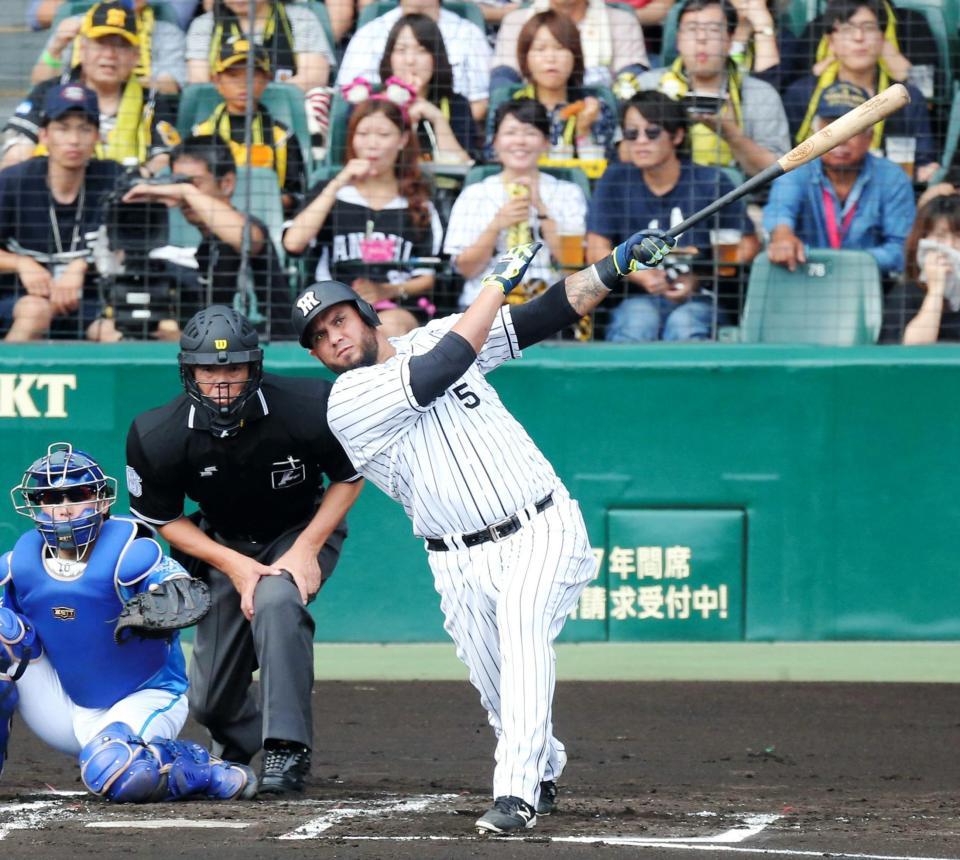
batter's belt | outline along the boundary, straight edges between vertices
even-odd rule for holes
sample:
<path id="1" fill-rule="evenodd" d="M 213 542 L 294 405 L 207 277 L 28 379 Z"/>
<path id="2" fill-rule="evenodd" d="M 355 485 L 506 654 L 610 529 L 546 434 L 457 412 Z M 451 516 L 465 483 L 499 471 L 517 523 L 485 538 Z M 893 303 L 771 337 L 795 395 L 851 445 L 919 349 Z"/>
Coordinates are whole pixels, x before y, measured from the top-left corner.
<path id="1" fill-rule="evenodd" d="M 525 513 L 528 520 L 551 507 L 554 503 L 553 491 L 533 505 L 516 514 L 473 533 L 465 534 L 450 539 L 436 538 L 426 538 L 427 549 L 431 551 L 446 551 L 459 548 L 457 544 L 462 544 L 467 549 L 490 541 L 497 542 L 517 532 L 524 524 L 520 517 L 519 513 Z"/>

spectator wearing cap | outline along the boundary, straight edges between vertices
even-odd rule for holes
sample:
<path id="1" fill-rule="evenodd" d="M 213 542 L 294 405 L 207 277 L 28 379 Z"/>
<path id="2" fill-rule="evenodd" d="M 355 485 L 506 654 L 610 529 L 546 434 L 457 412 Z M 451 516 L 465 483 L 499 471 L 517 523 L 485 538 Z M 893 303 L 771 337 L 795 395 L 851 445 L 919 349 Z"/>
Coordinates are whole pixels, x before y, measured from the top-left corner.
<path id="1" fill-rule="evenodd" d="M 207 83 L 217 63 L 219 50 L 231 38 L 249 38 L 251 33 L 255 42 L 263 46 L 269 57 L 274 80 L 294 84 L 306 93 L 315 88 L 326 86 L 330 78 L 330 69 L 336 64 L 333 49 L 316 15 L 304 5 L 268 0 L 255 0 L 255 14 L 253 20 L 248 19 L 250 0 L 214 0 L 212 10 L 197 17 L 188 29 L 186 52 L 189 83 Z"/>
<path id="2" fill-rule="evenodd" d="M 869 153 L 875 129 L 869 129 L 836 146 L 821 157 L 786 174 L 773 183 L 763 218 L 765 229 L 770 237 L 767 251 L 770 261 L 794 270 L 798 263 L 805 263 L 807 247 L 861 250 L 871 253 L 883 275 L 899 272 L 903 265 L 903 247 L 915 214 L 913 188 L 906 174 L 898 165 Z M 863 88 L 844 82 L 834 82 L 822 92 L 813 123 L 813 131 L 818 131 L 835 119 L 868 100 L 869 95 Z"/>
<path id="3" fill-rule="evenodd" d="M 124 4 L 132 7 L 135 17 L 139 57 L 133 73 L 144 87 L 175 95 L 186 82 L 185 48 L 185 35 L 176 24 L 158 19 L 152 6 L 145 0 L 132 0 Z M 63 20 L 47 43 L 31 74 L 31 83 L 35 85 L 43 81 L 60 77 L 64 68 L 70 69 L 80 62 L 79 46 L 85 15 L 74 15 Z M 118 22 L 120 17 L 116 12 L 113 17 Z"/>
<path id="4" fill-rule="evenodd" d="M 78 84 L 70 83 L 47 88 L 38 136 L 47 154 L 34 157 L 0 172 L 0 248 L 0 325 L 9 341 L 27 341 L 45 336 L 113 340 L 119 338 L 111 322 L 98 319 L 99 305 L 88 243 L 101 224 L 104 199 L 114 188 L 123 171 L 118 163 L 93 158 L 98 139 L 99 114 L 96 93 Z"/>
<path id="5" fill-rule="evenodd" d="M 230 146 L 236 165 L 269 168 L 277 174 L 285 210 L 289 211 L 295 208 L 305 189 L 305 168 L 301 149 L 294 133 L 283 124 L 275 120 L 261 101 L 264 92 L 272 77 L 269 56 L 261 46 L 253 44 L 254 66 L 253 100 L 254 106 L 251 127 L 250 156 L 248 160 L 245 139 L 247 89 L 247 64 L 252 44 L 246 38 L 233 37 L 221 48 L 213 75 L 213 82 L 223 100 L 206 119 L 192 128 L 191 134 L 196 136 L 217 135 Z"/>
<path id="6" fill-rule="evenodd" d="M 813 132 L 813 120 L 822 92 L 836 81 L 844 81 L 863 89 L 871 96 L 885 89 L 902 75 L 906 75 L 908 63 L 898 72 L 896 63 L 891 63 L 885 55 L 889 45 L 884 36 L 888 23 L 888 9 L 880 0 L 831 0 L 822 17 L 826 29 L 830 60 L 819 74 L 809 74 L 792 83 L 783 97 L 791 130 L 799 144 Z M 910 103 L 884 121 L 875 124 L 870 147 L 873 152 L 884 152 L 891 158 L 892 138 L 907 138 L 913 142 L 916 178 L 925 183 L 939 169 L 937 144 L 931 132 L 929 112 L 923 94 L 910 83 L 904 81 L 911 98 Z"/>
<path id="7" fill-rule="evenodd" d="M 66 73 L 64 82 L 76 82 L 94 91 L 100 111 L 99 136 L 94 157 L 122 162 L 144 164 L 153 171 L 166 166 L 166 151 L 180 140 L 175 128 L 176 104 L 175 97 L 144 89 L 133 73 L 139 58 L 139 38 L 137 34 L 135 13 L 119 1 L 95 4 L 84 18 L 79 47 L 80 64 Z M 5 125 L 2 168 L 45 152 L 38 133 L 43 119 L 42 108 L 47 93 L 60 85 L 61 81 L 49 80 L 36 85 Z"/>
<path id="8" fill-rule="evenodd" d="M 346 87 L 360 77 L 371 84 L 380 83 L 378 64 L 384 54 L 390 32 L 397 21 L 404 15 L 421 14 L 433 19 L 439 28 L 453 74 L 453 90 L 469 100 L 474 119 L 479 121 L 485 116 L 490 93 L 490 66 L 491 50 L 483 30 L 463 17 L 441 6 L 440 0 L 401 0 L 397 7 L 359 28 L 351 39 L 339 68 L 336 85 Z"/>
<path id="9" fill-rule="evenodd" d="M 738 20 L 736 9 L 726 0 L 687 0 L 679 13 L 677 33 L 678 57 L 669 68 L 653 70 L 638 76 L 635 86 L 640 90 L 657 90 L 684 103 L 691 120 L 689 140 L 693 163 L 710 166 L 735 166 L 748 175 L 757 174 L 790 149 L 787 118 L 778 92 L 773 86 L 757 77 L 743 73 L 729 56 L 733 36 Z M 711 105 L 705 101 L 700 107 L 690 99 L 692 93 L 711 96 L 720 100 Z"/>

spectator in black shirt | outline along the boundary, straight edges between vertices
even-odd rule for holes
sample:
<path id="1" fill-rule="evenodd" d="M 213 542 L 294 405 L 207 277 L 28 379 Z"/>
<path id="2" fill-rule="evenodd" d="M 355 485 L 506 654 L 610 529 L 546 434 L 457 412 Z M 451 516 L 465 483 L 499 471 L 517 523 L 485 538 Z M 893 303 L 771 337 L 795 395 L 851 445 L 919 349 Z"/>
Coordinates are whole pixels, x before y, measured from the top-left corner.
<path id="1" fill-rule="evenodd" d="M 274 338 L 292 336 L 289 319 L 291 310 L 290 293 L 286 277 L 267 228 L 261 220 L 251 216 L 249 256 L 253 285 L 241 284 L 241 251 L 245 216 L 230 203 L 236 184 L 236 166 L 228 145 L 217 136 L 195 136 L 187 139 L 170 153 L 173 173 L 191 181 L 157 185 L 140 184 L 131 189 L 124 198 L 125 202 L 157 200 L 180 208 L 186 220 L 201 230 L 202 240 L 196 251 L 196 269 L 171 263 L 170 269 L 180 283 L 182 307 L 193 309 L 208 304 L 240 305 L 251 322 Z"/>
<path id="2" fill-rule="evenodd" d="M 113 340 L 120 339 L 110 320 L 97 320 L 100 308 L 87 239 L 102 223 L 102 200 L 114 187 L 123 169 L 115 162 L 92 159 L 98 135 L 99 112 L 95 93 L 77 84 L 65 84 L 47 90 L 39 136 L 50 155 L 33 158 L 0 172 L 0 248 L 0 283 L 0 327 L 8 327 L 7 341 L 23 341 L 40 338 L 49 330 L 50 336 Z"/>

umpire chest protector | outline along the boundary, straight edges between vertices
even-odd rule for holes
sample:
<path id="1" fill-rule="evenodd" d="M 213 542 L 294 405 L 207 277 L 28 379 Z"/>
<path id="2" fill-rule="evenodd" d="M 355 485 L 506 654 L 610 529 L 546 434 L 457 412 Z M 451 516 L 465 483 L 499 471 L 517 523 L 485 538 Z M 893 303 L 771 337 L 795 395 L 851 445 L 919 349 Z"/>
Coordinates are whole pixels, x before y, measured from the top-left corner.
<path id="1" fill-rule="evenodd" d="M 113 627 L 123 605 L 121 591 L 124 583 L 134 583 L 146 576 L 162 559 L 162 551 L 154 540 L 136 537 L 137 527 L 131 520 L 107 519 L 82 572 L 74 577 L 58 579 L 43 564 L 44 540 L 36 530 L 25 533 L 16 543 L 10 557 L 11 589 L 19 609 L 33 624 L 64 689 L 73 702 L 84 707 L 106 708 L 143 685 L 166 666 L 171 646 L 166 640 L 142 640 L 120 648 L 113 641 Z"/>
<path id="2" fill-rule="evenodd" d="M 242 428 L 234 435 L 223 439 L 205 430 L 203 413 L 185 396 L 135 418 L 127 441 L 128 479 L 131 511 L 139 518 L 160 526 L 182 516 L 185 496 L 197 502 L 207 524 L 223 538 L 267 543 L 313 516 L 322 493 L 324 472 L 331 481 L 351 480 L 357 474 L 327 426 L 326 413 L 330 384 L 321 379 L 295 379 L 264 374 L 262 387 L 245 408 Z"/>

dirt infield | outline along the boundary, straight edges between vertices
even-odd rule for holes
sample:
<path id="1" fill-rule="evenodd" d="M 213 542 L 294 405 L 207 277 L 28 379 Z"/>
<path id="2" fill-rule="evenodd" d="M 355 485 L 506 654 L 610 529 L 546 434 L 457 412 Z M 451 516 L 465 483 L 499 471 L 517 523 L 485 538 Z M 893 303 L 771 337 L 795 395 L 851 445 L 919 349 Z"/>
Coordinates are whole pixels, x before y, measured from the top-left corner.
<path id="1" fill-rule="evenodd" d="M 75 763 L 44 748 L 22 725 L 15 724 L 7 770 L 0 786 L 0 858 L 116 856 L 234 858 L 272 857 L 433 858 L 730 857 L 733 852 L 746 855 L 960 858 L 960 687 L 952 685 L 661 683 L 564 683 L 558 687 L 554 724 L 570 753 L 558 815 L 541 819 L 525 840 L 480 839 L 471 825 L 489 804 L 493 738 L 475 695 L 465 683 L 318 683 L 315 692 L 316 734 L 312 785 L 303 800 L 283 802 L 157 804 L 147 807 L 111 806 L 76 795 L 49 795 L 45 790 L 79 791 Z M 184 735 L 201 739 L 198 728 L 189 723 Z"/>

